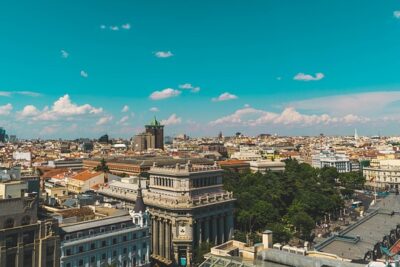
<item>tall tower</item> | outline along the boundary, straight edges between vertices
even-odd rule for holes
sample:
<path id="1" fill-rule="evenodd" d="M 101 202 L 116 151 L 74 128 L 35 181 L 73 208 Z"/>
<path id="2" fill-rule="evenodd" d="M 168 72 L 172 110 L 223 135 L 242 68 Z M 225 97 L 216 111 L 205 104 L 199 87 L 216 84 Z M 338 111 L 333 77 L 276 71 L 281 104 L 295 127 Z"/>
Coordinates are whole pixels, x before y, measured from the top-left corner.
<path id="1" fill-rule="evenodd" d="M 6 130 L 4 128 L 0 127 L 0 142 L 4 142 L 2 143 L 6 142 L 7 137 L 6 132 Z"/>
<path id="2" fill-rule="evenodd" d="M 232 193 L 223 190 L 222 177 L 222 170 L 216 165 L 212 166 L 192 165 L 190 161 L 186 164 L 177 164 L 173 166 L 158 167 L 154 165 L 149 171 L 150 177 L 149 189 L 144 195 L 144 200 L 150 212 L 152 228 L 152 258 L 162 266 L 192 266 L 193 253 L 203 242 L 215 245 L 223 243 L 231 239 L 233 232 L 233 209 L 234 199 Z"/>
<path id="3" fill-rule="evenodd" d="M 134 209 L 129 211 L 129 212 L 133 219 L 133 223 L 138 226 L 143 227 L 149 226 L 149 221 L 150 223 L 149 217 L 150 217 L 148 208 L 146 208 L 146 207 L 143 200 L 142 192 L 140 179 L 139 178 L 138 186 L 137 197 L 135 203 Z"/>
<path id="4" fill-rule="evenodd" d="M 154 140 L 153 145 L 154 143 L 154 147 L 150 147 L 153 148 L 160 149 L 164 149 L 164 126 L 158 121 L 157 120 L 155 116 L 154 119 L 147 125 L 145 125 L 145 132 L 151 135 Z"/>
<path id="5" fill-rule="evenodd" d="M 358 133 L 356 128 L 354 134 L 354 139 L 357 140 L 359 139 Z"/>

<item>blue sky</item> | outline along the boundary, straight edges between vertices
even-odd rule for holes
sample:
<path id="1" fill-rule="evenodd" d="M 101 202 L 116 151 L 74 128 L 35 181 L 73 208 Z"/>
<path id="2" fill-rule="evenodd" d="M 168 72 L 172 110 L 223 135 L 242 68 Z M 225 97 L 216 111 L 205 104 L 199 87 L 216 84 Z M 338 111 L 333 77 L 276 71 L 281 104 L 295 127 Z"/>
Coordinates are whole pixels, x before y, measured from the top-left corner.
<path id="1" fill-rule="evenodd" d="M 329 1 L 308 0 L 212 1 L 62 1 L 4 1 L 0 7 L 0 122 L 10 133 L 26 138 L 53 138 L 97 137 L 107 132 L 113 137 L 129 137 L 142 130 L 142 126 L 155 115 L 166 124 L 166 134 L 186 133 L 192 136 L 215 135 L 221 130 L 227 135 L 239 131 L 247 134 L 274 133 L 285 135 L 350 134 L 357 128 L 360 134 L 395 134 L 399 133 L 400 69 L 400 11 L 400 2 L 367 0 Z"/>

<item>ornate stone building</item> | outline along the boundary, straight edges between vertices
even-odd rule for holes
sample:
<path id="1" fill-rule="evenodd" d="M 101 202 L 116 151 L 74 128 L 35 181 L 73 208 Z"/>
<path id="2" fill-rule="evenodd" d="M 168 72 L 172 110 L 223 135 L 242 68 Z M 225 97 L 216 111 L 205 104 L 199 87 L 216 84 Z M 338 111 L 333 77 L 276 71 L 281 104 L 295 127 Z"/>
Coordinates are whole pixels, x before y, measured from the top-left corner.
<path id="1" fill-rule="evenodd" d="M 0 267 L 22 267 L 26 266 L 59 267 L 59 250 L 60 244 L 59 237 L 57 233 L 58 225 L 57 221 L 51 219 L 38 220 L 37 214 L 38 200 L 35 194 L 26 193 L 28 186 L 25 182 L 18 180 L 5 180 L 0 178 L 0 253 Z"/>
<path id="2" fill-rule="evenodd" d="M 213 245 L 222 243 L 232 238 L 233 230 L 233 207 L 234 201 L 233 194 L 223 190 L 222 179 L 222 170 L 216 164 L 212 166 L 198 165 L 192 165 L 190 161 L 186 164 L 177 164 L 173 166 L 158 167 L 154 165 L 149 171 L 150 177 L 149 188 L 144 195 L 144 201 L 150 212 L 152 224 L 152 258 L 161 265 L 190 266 L 192 261 L 194 250 L 203 242 L 208 242 Z"/>
<path id="3" fill-rule="evenodd" d="M 154 116 L 154 118 L 149 124 L 145 125 L 145 132 L 139 134 L 134 137 L 134 150 L 137 151 L 145 151 L 149 149 L 164 149 L 164 127 Z"/>

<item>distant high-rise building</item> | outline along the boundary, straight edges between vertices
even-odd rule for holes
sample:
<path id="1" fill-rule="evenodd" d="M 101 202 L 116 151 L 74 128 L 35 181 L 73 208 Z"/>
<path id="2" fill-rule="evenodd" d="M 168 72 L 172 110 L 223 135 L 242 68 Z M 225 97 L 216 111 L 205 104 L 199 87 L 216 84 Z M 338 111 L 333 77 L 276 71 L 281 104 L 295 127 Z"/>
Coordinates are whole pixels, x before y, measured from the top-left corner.
<path id="1" fill-rule="evenodd" d="M 145 125 L 145 131 L 146 133 L 150 133 L 153 137 L 154 135 L 154 148 L 159 149 L 164 149 L 164 126 L 158 121 L 157 120 L 155 116 L 154 119 L 147 125 Z"/>
<path id="2" fill-rule="evenodd" d="M 134 137 L 134 150 L 137 151 L 144 151 L 148 149 L 164 149 L 164 126 L 155 118 L 147 125 L 145 125 L 145 132 L 139 134 Z"/>
<path id="3" fill-rule="evenodd" d="M 4 142 L 3 143 L 7 141 L 7 137 L 6 130 L 4 128 L 0 127 L 0 142 Z"/>
<path id="4" fill-rule="evenodd" d="M 101 136 L 98 141 L 99 143 L 108 144 L 109 142 L 109 137 L 106 133 L 105 135 Z"/>
<path id="5" fill-rule="evenodd" d="M 18 140 L 16 135 L 10 135 L 9 138 L 9 142 L 14 143 L 16 143 Z"/>

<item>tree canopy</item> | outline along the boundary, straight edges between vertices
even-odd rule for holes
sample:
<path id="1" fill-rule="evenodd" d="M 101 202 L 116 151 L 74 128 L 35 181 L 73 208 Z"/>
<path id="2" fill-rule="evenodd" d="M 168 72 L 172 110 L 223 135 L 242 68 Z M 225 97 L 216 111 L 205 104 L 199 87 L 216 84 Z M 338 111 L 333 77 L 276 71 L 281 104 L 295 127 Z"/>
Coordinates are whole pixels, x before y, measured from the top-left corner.
<path id="1" fill-rule="evenodd" d="M 264 174 L 258 173 L 246 173 L 242 174 L 226 171 L 224 175 L 224 186 L 226 190 L 232 191 L 237 199 L 235 209 L 235 229 L 246 234 L 252 234 L 268 229 L 274 231 L 274 242 L 286 242 L 294 235 L 305 240 L 311 240 L 311 232 L 317 222 L 323 219 L 325 215 L 337 213 L 343 205 L 343 199 L 337 186 L 339 182 L 343 186 L 352 190 L 363 186 L 363 177 L 358 173 L 339 174 L 335 168 L 328 168 L 316 169 L 305 163 L 290 159 L 286 161 L 285 171 L 281 173 L 268 172 Z"/>
<path id="2" fill-rule="evenodd" d="M 101 171 L 105 173 L 109 172 L 109 166 L 108 168 L 107 163 L 105 159 L 103 158 L 102 158 L 99 165 L 95 167 L 96 172 L 97 171 Z"/>

